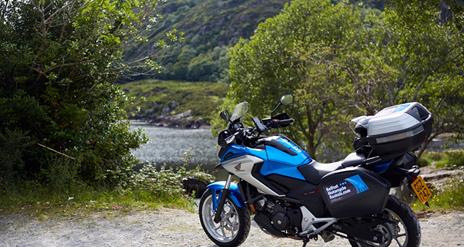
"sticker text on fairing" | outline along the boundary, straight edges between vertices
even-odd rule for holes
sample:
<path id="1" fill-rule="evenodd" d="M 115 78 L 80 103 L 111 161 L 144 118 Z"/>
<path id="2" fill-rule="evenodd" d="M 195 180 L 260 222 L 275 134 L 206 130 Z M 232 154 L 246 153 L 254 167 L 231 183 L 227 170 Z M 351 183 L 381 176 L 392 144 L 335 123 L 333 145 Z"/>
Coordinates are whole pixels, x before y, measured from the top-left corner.
<path id="1" fill-rule="evenodd" d="M 342 183 L 328 187 L 326 189 L 327 192 L 330 200 L 338 198 L 351 192 L 351 189 L 347 188 L 346 186 L 346 182 L 344 182 Z"/>

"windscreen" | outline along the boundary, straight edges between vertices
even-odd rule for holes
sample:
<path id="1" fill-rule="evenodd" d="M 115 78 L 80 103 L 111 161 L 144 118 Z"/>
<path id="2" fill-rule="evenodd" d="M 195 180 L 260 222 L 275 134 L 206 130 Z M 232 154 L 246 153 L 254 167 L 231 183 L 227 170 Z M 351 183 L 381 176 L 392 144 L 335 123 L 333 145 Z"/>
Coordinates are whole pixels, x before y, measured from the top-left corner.
<path id="1" fill-rule="evenodd" d="M 234 110 L 230 119 L 231 122 L 233 122 L 239 119 L 245 115 L 248 110 L 248 102 L 241 102 L 235 106 Z"/>

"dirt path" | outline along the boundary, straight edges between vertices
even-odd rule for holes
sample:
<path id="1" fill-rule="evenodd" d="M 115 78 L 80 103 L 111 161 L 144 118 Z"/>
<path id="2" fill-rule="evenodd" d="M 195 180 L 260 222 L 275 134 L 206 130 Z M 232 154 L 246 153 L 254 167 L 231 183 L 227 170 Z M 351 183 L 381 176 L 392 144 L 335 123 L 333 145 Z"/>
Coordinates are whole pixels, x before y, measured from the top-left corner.
<path id="1" fill-rule="evenodd" d="M 203 232 L 197 215 L 180 210 L 164 209 L 157 212 L 134 212 L 129 214 L 109 217 L 107 214 L 97 213 L 85 218 L 76 218 L 39 220 L 24 216 L 18 215 L 0 216 L 0 246 L 38 246 L 139 246 L 167 246 L 171 247 L 184 246 L 214 246 Z M 447 214 L 435 215 L 421 220 L 422 232 L 422 246 L 464 246 L 464 212 L 454 212 Z M 301 246 L 301 242 L 287 239 L 276 239 L 261 232 L 256 225 L 253 225 L 249 237 L 243 246 L 250 247 L 295 246 Z M 322 240 L 308 244 L 308 246 L 348 246 L 346 241 L 342 239 L 337 239 L 325 245 Z"/>

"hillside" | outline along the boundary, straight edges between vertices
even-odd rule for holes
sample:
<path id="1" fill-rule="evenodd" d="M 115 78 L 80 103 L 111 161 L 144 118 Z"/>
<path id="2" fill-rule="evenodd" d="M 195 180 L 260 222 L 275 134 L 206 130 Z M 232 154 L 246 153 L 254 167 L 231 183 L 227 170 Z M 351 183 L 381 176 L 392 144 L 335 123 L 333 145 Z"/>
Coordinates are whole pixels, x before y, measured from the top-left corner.
<path id="1" fill-rule="evenodd" d="M 199 81 L 227 81 L 227 49 L 234 44 L 241 38 L 249 38 L 254 32 L 259 23 L 270 17 L 277 15 L 290 0 L 170 0 L 160 5 L 159 10 L 160 20 L 148 36 L 148 42 L 143 45 L 137 45 L 129 49 L 126 55 L 127 60 L 133 60 L 150 55 L 154 56 L 162 67 L 161 72 L 154 74 L 148 74 L 134 79 L 156 78 L 166 80 Z M 158 48 L 157 43 L 162 40 L 173 30 L 182 34 L 182 41 L 171 44 L 163 48 Z M 373 8 L 383 9 L 385 0 L 350 0 L 351 3 Z"/>
<path id="2" fill-rule="evenodd" d="M 216 113 L 216 107 L 220 104 L 226 93 L 227 89 L 227 84 L 223 83 L 197 82 L 160 81 L 154 80 L 142 80 L 121 85 L 123 89 L 130 96 L 135 97 L 135 104 L 131 106 L 128 110 L 130 118 L 146 120 L 160 126 L 169 127 L 192 128 L 196 128 L 209 124 L 212 114 Z"/>
<path id="3" fill-rule="evenodd" d="M 288 0 L 171 0 L 161 5 L 159 9 L 161 18 L 160 22 L 156 24 L 157 29 L 149 35 L 149 40 L 145 45 L 134 47 L 127 53 L 127 59 L 154 54 L 163 68 L 161 72 L 152 76 L 159 79 L 170 80 L 201 81 L 219 81 L 226 78 L 227 60 L 226 56 L 227 48 L 237 42 L 241 37 L 250 38 L 258 24 L 267 18 L 278 14 Z M 183 33 L 183 41 L 161 49 L 156 46 L 157 42 L 166 37 L 166 33 L 173 30 Z"/>

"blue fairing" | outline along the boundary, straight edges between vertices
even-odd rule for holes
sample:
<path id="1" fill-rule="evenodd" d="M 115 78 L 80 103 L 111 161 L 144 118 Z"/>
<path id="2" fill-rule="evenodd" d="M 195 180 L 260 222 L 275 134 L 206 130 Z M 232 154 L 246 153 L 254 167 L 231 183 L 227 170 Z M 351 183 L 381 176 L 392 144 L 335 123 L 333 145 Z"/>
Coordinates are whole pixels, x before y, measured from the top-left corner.
<path id="1" fill-rule="evenodd" d="M 222 162 L 245 155 L 251 155 L 259 158 L 263 160 L 263 165 L 260 172 L 264 177 L 272 174 L 276 174 L 302 180 L 306 180 L 305 179 L 298 169 L 298 167 L 311 162 L 312 160 L 308 153 L 286 137 L 280 136 L 272 136 L 264 139 L 265 148 L 263 149 L 251 148 L 235 144 L 228 146 L 221 156 L 220 158 Z M 278 143 L 280 147 L 285 148 L 288 152 L 280 150 L 274 146 L 268 145 L 271 142 Z"/>
<path id="2" fill-rule="evenodd" d="M 268 158 L 264 163 L 260 173 L 265 176 L 275 174 L 303 180 L 305 179 L 298 169 L 298 167 L 304 164 L 310 163 L 312 160 L 308 153 L 302 149 L 297 145 L 285 137 L 276 136 L 268 138 L 268 139 L 276 141 L 284 147 L 293 152 L 293 155 L 278 149 L 267 144 L 265 148 L 268 156 Z"/>
<path id="3" fill-rule="evenodd" d="M 263 176 L 267 176 L 273 174 L 275 174 L 285 176 L 302 180 L 306 180 L 305 179 L 298 169 L 297 169 L 299 165 L 297 166 L 293 166 L 285 164 L 279 163 L 277 163 L 273 161 L 265 161 L 260 171 L 260 172 Z"/>
<path id="4" fill-rule="evenodd" d="M 222 189 L 223 191 L 225 185 L 225 181 L 219 181 L 210 184 L 206 187 L 212 192 L 213 197 L 212 198 L 213 206 L 214 210 L 216 210 L 222 195 Z M 240 192 L 237 184 L 233 183 L 230 184 L 229 193 L 229 197 L 232 201 L 237 207 L 242 208 L 244 205 L 243 201 L 242 203 Z"/>
<path id="5" fill-rule="evenodd" d="M 233 145 L 228 146 L 226 151 L 224 153 L 220 158 L 221 162 L 235 158 L 245 155 L 251 155 L 263 159 L 261 160 L 265 160 L 267 159 L 267 155 L 265 150 L 260 149 L 256 149 L 243 146 L 235 144 L 231 144 Z"/>

